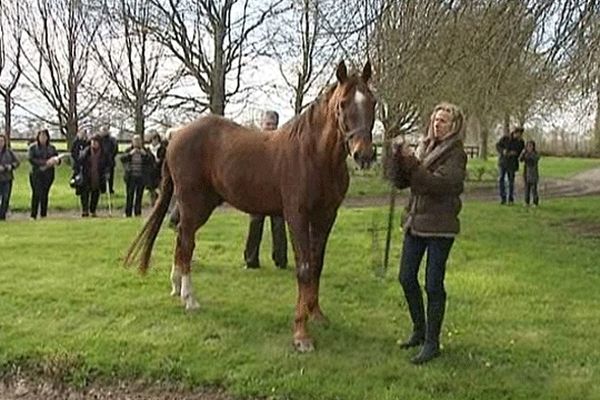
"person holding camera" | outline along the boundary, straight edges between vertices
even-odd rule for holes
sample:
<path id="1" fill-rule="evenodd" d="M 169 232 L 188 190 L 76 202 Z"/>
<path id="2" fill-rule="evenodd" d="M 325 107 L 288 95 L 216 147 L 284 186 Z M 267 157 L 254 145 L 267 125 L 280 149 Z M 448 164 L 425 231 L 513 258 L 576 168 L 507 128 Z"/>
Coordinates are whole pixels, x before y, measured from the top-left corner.
<path id="1" fill-rule="evenodd" d="M 125 172 L 124 177 L 126 185 L 126 206 L 125 213 L 126 217 L 132 217 L 132 210 L 135 216 L 141 215 L 143 193 L 149 176 L 149 171 L 153 162 L 153 156 L 143 145 L 140 135 L 133 135 L 131 146 L 126 149 L 120 159 L 123 164 Z"/>
<path id="2" fill-rule="evenodd" d="M 8 147 L 8 143 L 6 135 L 0 133 L 0 221 L 5 220 L 9 205 L 12 188 L 12 182 L 14 178 L 13 171 L 19 166 L 20 162 L 12 150 Z"/>
<path id="3" fill-rule="evenodd" d="M 106 188 L 107 178 L 110 172 L 109 167 L 109 163 L 101 145 L 101 138 L 96 135 L 91 138 L 90 143 L 81 153 L 79 159 L 79 163 L 81 170 L 81 181 L 79 185 L 80 198 L 82 210 L 82 217 L 87 217 L 91 214 L 92 217 L 97 217 L 96 211 L 100 195 Z"/>
<path id="4" fill-rule="evenodd" d="M 28 150 L 28 159 L 32 167 L 29 177 L 32 190 L 30 219 L 36 219 L 38 215 L 38 211 L 41 218 L 47 217 L 47 213 L 49 192 L 54 181 L 55 173 L 55 167 L 60 164 L 60 159 L 55 147 L 50 142 L 50 136 L 47 129 L 39 130 L 34 141 L 30 146 Z"/>

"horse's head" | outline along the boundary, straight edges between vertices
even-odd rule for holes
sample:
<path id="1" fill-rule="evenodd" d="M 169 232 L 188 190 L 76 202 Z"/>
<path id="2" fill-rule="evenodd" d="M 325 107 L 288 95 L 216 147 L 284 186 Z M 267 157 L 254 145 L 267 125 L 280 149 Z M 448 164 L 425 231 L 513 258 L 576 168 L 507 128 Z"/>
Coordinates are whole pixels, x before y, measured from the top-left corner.
<path id="1" fill-rule="evenodd" d="M 374 125 L 376 100 L 368 84 L 371 77 L 371 66 L 369 60 L 365 65 L 361 74 L 355 74 L 348 76 L 345 64 L 342 60 L 338 66 L 336 72 L 338 83 L 331 99 L 336 112 L 339 129 L 344 136 L 348 152 L 361 168 L 368 167 L 375 157 L 374 147 L 372 141 L 372 130 Z"/>

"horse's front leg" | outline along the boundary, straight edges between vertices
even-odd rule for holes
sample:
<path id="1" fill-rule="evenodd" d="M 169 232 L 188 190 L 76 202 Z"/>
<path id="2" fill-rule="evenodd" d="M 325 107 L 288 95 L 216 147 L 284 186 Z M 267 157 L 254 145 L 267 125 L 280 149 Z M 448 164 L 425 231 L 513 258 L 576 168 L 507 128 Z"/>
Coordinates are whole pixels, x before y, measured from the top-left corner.
<path id="1" fill-rule="evenodd" d="M 322 311 L 319 302 L 320 277 L 322 272 L 324 262 L 324 258 L 326 246 L 331 229 L 335 221 L 337 213 L 336 210 L 322 211 L 311 218 L 310 229 L 311 255 L 312 263 L 315 267 L 314 291 L 315 295 L 314 300 L 309 306 L 309 314 L 311 319 L 316 322 L 323 324 L 328 324 L 328 319 Z"/>
<path id="2" fill-rule="evenodd" d="M 315 298 L 315 286 L 316 270 L 311 263 L 311 256 L 308 218 L 305 215 L 297 214 L 285 216 L 292 234 L 291 236 L 295 255 L 298 292 L 294 323 L 293 343 L 297 351 L 302 352 L 314 351 L 314 343 L 308 332 L 307 323 L 310 308 L 314 306 Z"/>

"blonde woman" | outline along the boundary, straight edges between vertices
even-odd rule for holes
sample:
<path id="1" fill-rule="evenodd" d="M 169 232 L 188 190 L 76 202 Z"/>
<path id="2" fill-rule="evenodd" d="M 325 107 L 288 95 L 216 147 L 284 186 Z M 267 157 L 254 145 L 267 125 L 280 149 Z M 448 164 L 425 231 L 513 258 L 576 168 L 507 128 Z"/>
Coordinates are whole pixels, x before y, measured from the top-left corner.
<path id="1" fill-rule="evenodd" d="M 392 174 L 395 185 L 400 188 L 410 187 L 411 196 L 403 219 L 404 241 L 400 264 L 399 278 L 408 306 L 413 326 L 412 336 L 400 346 L 405 349 L 422 346 L 421 351 L 410 361 L 416 364 L 425 363 L 440 355 L 439 337 L 445 310 L 446 294 L 444 286 L 446 263 L 455 238 L 460 228 L 458 217 L 461 209 L 461 202 L 459 195 L 463 192 L 467 158 L 463 146 L 464 116 L 458 107 L 449 103 L 441 103 L 435 107 L 429 121 L 427 133 L 414 154 L 408 146 L 403 145 L 395 149 Z M 425 312 L 421 288 L 417 279 L 419 266 L 426 251 L 427 253 L 425 288 L 427 295 L 427 308 Z"/>

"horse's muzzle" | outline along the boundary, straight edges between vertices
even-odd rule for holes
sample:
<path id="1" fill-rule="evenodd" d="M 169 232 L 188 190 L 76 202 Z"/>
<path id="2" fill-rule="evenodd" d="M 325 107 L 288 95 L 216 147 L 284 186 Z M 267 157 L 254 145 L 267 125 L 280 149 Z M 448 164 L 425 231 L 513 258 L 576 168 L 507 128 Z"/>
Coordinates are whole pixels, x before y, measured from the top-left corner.
<path id="1" fill-rule="evenodd" d="M 376 160 L 376 153 L 375 146 L 370 146 L 361 150 L 357 150 L 352 153 L 352 156 L 354 160 L 361 169 L 366 169 L 370 167 L 372 163 Z"/>

